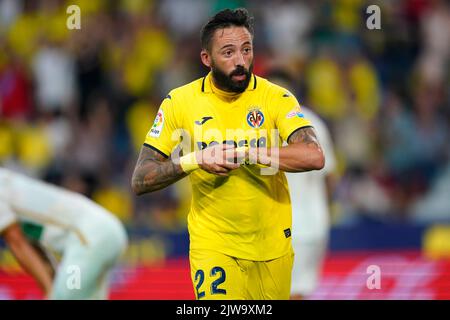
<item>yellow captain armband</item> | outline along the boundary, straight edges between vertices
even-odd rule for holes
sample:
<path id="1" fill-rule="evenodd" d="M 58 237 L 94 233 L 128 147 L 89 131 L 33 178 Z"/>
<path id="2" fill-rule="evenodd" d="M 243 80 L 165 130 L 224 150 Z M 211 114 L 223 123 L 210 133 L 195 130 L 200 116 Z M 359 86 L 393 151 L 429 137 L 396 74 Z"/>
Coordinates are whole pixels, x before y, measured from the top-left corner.
<path id="1" fill-rule="evenodd" d="M 188 154 L 181 157 L 180 160 L 180 167 L 181 165 L 183 171 L 188 174 L 194 171 L 199 168 L 199 165 L 196 158 L 196 153 L 194 152 L 192 152 Z"/>

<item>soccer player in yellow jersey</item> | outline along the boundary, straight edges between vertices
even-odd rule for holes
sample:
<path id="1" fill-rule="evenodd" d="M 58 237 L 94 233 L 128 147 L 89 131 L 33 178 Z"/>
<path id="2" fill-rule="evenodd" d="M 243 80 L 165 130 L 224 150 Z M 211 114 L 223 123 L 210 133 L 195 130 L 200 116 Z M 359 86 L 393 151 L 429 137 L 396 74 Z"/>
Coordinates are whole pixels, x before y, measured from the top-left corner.
<path id="1" fill-rule="evenodd" d="M 171 91 L 163 101 L 142 148 L 132 178 L 132 187 L 136 194 L 151 192 L 165 187 L 188 175 L 192 184 L 193 194 L 191 207 L 188 217 L 188 227 L 190 238 L 190 258 L 191 276 L 197 299 L 289 299 L 293 254 L 291 243 L 291 207 L 287 182 L 283 171 L 298 172 L 321 169 L 324 165 L 324 156 L 311 124 L 303 115 L 299 103 L 289 91 L 253 74 L 253 35 L 252 20 L 245 9 L 227 10 L 216 13 L 202 29 L 201 38 L 202 45 L 201 60 L 212 71 L 204 77 Z M 281 147 L 281 141 L 287 141 L 289 146 Z"/>

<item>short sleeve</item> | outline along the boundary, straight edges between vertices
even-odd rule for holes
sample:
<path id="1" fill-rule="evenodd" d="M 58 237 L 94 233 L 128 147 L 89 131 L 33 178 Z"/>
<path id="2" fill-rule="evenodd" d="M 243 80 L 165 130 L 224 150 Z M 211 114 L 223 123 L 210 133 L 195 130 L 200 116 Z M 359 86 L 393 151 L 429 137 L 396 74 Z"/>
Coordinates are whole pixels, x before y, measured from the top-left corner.
<path id="1" fill-rule="evenodd" d="M 16 215 L 15 214 L 7 203 L 0 199 L 0 233 L 2 233 L 6 228 L 12 224 L 17 221 Z"/>
<path id="2" fill-rule="evenodd" d="M 271 101 L 271 108 L 274 108 L 275 119 L 275 123 L 281 137 L 283 141 L 288 141 L 290 135 L 298 129 L 304 127 L 312 126 L 311 122 L 306 118 L 302 112 L 301 107 L 295 96 L 291 94 L 288 90 L 285 90 L 280 92 L 275 93 Z"/>
<path id="3" fill-rule="evenodd" d="M 174 103 L 170 94 L 163 100 L 154 121 L 144 141 L 144 145 L 160 153 L 167 158 L 168 158 L 175 147 L 179 144 L 180 140 L 179 128 L 177 119 L 180 115 L 175 114 L 174 107 Z"/>

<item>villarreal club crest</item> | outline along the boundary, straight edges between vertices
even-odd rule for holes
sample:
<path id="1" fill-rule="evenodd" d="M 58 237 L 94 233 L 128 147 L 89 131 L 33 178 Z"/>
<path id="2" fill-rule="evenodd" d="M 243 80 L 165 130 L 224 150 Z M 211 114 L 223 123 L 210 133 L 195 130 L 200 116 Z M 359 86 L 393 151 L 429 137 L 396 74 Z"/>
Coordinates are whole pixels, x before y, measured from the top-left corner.
<path id="1" fill-rule="evenodd" d="M 250 109 L 247 115 L 247 122 L 250 127 L 257 129 L 261 127 L 263 125 L 264 121 L 264 115 L 260 109 L 259 108 Z"/>

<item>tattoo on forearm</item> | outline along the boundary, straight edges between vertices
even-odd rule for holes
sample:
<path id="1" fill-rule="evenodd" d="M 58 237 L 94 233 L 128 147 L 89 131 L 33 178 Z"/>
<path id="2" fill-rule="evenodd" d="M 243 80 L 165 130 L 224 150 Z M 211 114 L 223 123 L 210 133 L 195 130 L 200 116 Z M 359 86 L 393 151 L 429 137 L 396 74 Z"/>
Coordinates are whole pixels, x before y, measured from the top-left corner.
<path id="1" fill-rule="evenodd" d="M 159 190 L 173 183 L 186 176 L 186 173 L 182 170 L 180 166 L 174 163 L 169 159 L 164 158 L 161 154 L 147 147 L 142 147 L 132 178 L 132 182 L 133 190 L 138 194 Z"/>
<path id="2" fill-rule="evenodd" d="M 295 132 L 289 137 L 288 142 L 289 144 L 296 143 L 303 143 L 307 145 L 314 145 L 320 148 L 320 145 L 316 136 L 314 129 L 311 127 L 307 127 L 305 128 L 301 128 Z"/>

